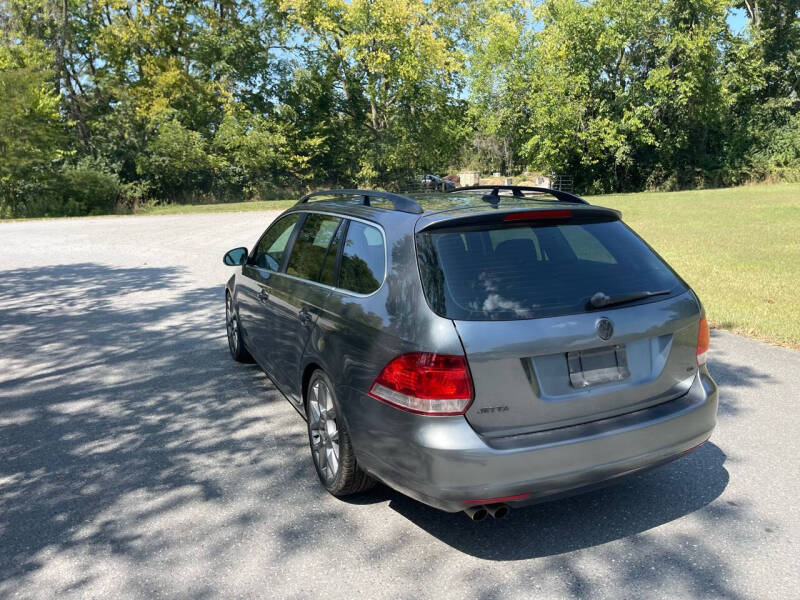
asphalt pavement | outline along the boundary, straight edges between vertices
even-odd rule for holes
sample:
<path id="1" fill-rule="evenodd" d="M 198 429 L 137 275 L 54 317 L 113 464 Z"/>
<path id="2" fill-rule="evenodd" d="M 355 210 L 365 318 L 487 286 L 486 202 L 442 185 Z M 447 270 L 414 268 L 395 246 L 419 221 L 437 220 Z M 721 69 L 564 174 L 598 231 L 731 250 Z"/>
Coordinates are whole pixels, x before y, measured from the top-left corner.
<path id="1" fill-rule="evenodd" d="M 507 520 L 473 523 L 462 515 L 441 513 L 383 487 L 346 502 L 329 496 L 318 483 L 308 451 L 304 423 L 258 368 L 234 363 L 229 356 L 224 331 L 223 284 L 231 272 L 220 261 L 227 248 L 253 244 L 276 212 L 140 217 L 109 217 L 0 223 L 0 598 L 479 598 L 679 598 L 800 599 L 800 353 L 715 330 L 708 363 L 721 388 L 718 427 L 710 441 L 693 454 L 617 486 L 512 512 Z"/>

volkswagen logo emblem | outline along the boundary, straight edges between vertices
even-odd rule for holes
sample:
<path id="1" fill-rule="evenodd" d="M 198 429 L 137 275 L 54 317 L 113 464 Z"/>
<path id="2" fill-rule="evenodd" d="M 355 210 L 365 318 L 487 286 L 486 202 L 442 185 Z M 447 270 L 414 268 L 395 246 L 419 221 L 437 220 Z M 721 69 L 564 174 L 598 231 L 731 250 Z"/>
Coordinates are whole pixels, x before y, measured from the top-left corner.
<path id="1" fill-rule="evenodd" d="M 614 329 L 612 321 L 609 319 L 604 317 L 597 320 L 596 325 L 596 330 L 599 337 L 604 340 L 608 340 L 612 337 Z"/>

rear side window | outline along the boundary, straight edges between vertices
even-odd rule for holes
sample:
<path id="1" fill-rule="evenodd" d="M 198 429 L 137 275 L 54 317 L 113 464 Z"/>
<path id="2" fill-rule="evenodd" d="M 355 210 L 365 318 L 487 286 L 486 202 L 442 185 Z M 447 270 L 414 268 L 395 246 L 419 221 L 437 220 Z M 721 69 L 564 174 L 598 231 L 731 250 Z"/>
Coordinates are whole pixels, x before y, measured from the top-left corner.
<path id="1" fill-rule="evenodd" d="M 290 255 L 286 270 L 287 274 L 312 281 L 320 281 L 324 264 L 329 252 L 330 246 L 341 220 L 336 217 L 314 213 L 308 214 L 300 229 Z"/>
<path id="2" fill-rule="evenodd" d="M 599 222 L 555 224 L 523 224 L 512 227 L 493 226 L 423 232 L 417 235 L 418 257 L 425 294 L 433 309 L 440 315 L 459 320 L 513 320 L 573 314 L 595 310 L 588 302 L 597 291 L 613 297 L 648 291 L 670 290 L 670 296 L 685 292 L 685 286 L 662 260 L 626 226 L 618 221 Z M 635 303 L 664 300 L 669 295 L 659 295 Z"/>
<path id="3" fill-rule="evenodd" d="M 332 240 L 324 259 L 319 281 L 324 284 L 332 286 L 336 286 L 336 269 L 339 250 L 342 244 L 342 239 L 346 228 L 345 223 L 341 223 Z"/>
<path id="4" fill-rule="evenodd" d="M 285 250 L 295 226 L 299 219 L 299 214 L 295 213 L 286 216 L 273 223 L 267 230 L 258 243 L 251 259 L 250 263 L 262 268 L 274 271 L 278 271 L 283 260 Z"/>
<path id="5" fill-rule="evenodd" d="M 344 245 L 338 287 L 350 291 L 362 294 L 370 294 L 379 288 L 384 278 L 385 270 L 385 249 L 383 235 L 377 228 L 355 221 L 350 221 Z"/>

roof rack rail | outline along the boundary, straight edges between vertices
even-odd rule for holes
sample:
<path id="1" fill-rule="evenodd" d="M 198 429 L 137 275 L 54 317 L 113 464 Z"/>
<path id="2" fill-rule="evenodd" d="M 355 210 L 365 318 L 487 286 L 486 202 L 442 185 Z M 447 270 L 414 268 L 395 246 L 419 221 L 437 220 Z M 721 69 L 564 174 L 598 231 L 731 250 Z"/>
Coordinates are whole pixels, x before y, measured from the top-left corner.
<path id="1" fill-rule="evenodd" d="M 297 204 L 306 203 L 310 198 L 318 196 L 362 196 L 361 202 L 365 206 L 371 206 L 371 198 L 380 198 L 388 200 L 392 202 L 394 210 L 414 214 L 420 214 L 424 211 L 419 204 L 410 198 L 405 196 L 382 191 L 355 189 L 335 189 L 331 190 L 323 190 L 314 192 L 307 194 L 300 199 Z"/>
<path id="2" fill-rule="evenodd" d="M 529 186 L 501 185 L 474 185 L 476 186 L 459 187 L 447 193 L 475 190 L 484 190 L 489 189 L 493 191 L 486 196 L 493 196 L 500 197 L 499 190 L 508 190 L 512 191 L 513 197 L 520 198 L 526 197 L 523 192 L 528 191 L 548 194 L 556 198 L 557 201 L 562 202 L 586 204 L 591 204 L 579 196 L 568 192 L 549 188 Z"/>

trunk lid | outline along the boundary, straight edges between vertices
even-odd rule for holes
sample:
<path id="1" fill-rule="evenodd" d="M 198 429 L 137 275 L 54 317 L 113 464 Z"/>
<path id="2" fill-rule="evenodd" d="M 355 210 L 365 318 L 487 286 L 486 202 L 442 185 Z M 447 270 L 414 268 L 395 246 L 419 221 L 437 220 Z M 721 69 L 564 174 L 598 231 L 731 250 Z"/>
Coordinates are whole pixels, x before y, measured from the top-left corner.
<path id="1" fill-rule="evenodd" d="M 475 430 L 488 437 L 514 435 L 568 426 L 609 417 L 645 408 L 677 397 L 687 392 L 697 372 L 696 347 L 700 310 L 692 292 L 686 292 L 680 296 L 659 302 L 593 313 L 519 321 L 454 321 L 462 341 L 474 383 L 475 399 L 465 417 Z M 628 374 L 624 379 L 580 385 L 580 379 L 570 376 L 569 356 L 573 353 L 604 349 L 614 349 L 623 348 Z M 614 333 L 607 342 L 598 337 L 597 322 L 605 316 L 613 323 Z M 596 366 L 584 360 L 584 367 Z M 601 370 L 587 368 L 586 373 Z M 608 359 L 601 354 L 600 363 Z"/>

